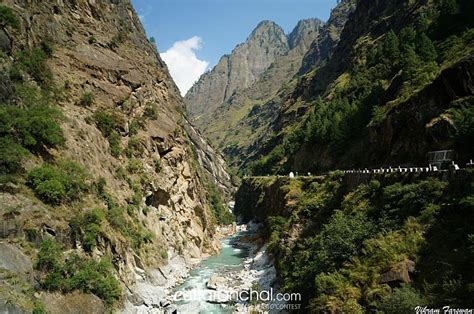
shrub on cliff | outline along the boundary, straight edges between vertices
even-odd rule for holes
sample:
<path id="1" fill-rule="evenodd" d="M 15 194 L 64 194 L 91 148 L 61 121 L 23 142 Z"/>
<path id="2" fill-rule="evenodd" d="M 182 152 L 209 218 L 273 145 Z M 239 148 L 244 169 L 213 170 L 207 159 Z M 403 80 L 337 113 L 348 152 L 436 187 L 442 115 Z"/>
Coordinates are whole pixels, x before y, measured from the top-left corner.
<path id="1" fill-rule="evenodd" d="M 231 224 L 235 220 L 233 214 L 230 213 L 222 202 L 222 199 L 220 193 L 215 185 L 209 182 L 208 187 L 208 198 L 209 204 L 218 224 L 225 225 Z"/>
<path id="2" fill-rule="evenodd" d="M 19 144 L 31 151 L 39 151 L 46 147 L 53 147 L 62 145 L 65 141 L 62 131 L 58 123 L 62 116 L 58 110 L 44 103 L 42 99 L 38 99 L 39 96 L 35 91 L 33 95 L 24 96 L 33 99 L 24 99 L 24 107 L 9 105 L 0 105 L 0 137 L 9 137 Z"/>
<path id="3" fill-rule="evenodd" d="M 85 107 L 89 107 L 93 104 L 94 100 L 94 94 L 90 92 L 85 92 L 81 97 L 78 103 L 81 106 Z"/>
<path id="4" fill-rule="evenodd" d="M 31 170 L 28 175 L 28 185 L 32 188 L 39 198 L 48 203 L 55 205 L 65 202 L 71 202 L 79 199 L 82 193 L 87 190 L 88 187 L 86 182 L 87 176 L 85 170 L 79 165 L 70 161 L 62 161 L 55 165 L 46 163 Z"/>
<path id="5" fill-rule="evenodd" d="M 49 94 L 34 84 L 30 83 L 15 83 L 14 89 L 4 103 L 0 103 L 0 157 L 0 174 L 9 176 L 11 180 L 22 171 L 22 162 L 29 152 L 36 154 L 42 154 L 49 148 L 62 146 L 65 142 L 63 133 L 59 124 L 63 117 L 60 111 L 51 104 L 51 100 Z"/>
<path id="6" fill-rule="evenodd" d="M 119 299 L 121 295 L 121 291 L 119 283 L 113 274 L 113 267 L 111 263 L 107 258 L 103 258 L 98 261 L 87 257 L 80 257 L 74 253 L 64 260 L 62 248 L 58 243 L 49 239 L 42 242 L 37 257 L 35 268 L 43 273 L 40 280 L 40 284 L 42 288 L 52 291 L 70 292 L 75 290 L 79 290 L 85 293 L 93 293 L 110 305 Z"/>
<path id="7" fill-rule="evenodd" d="M 14 28 L 19 28 L 20 26 L 20 21 L 16 14 L 14 10 L 4 5 L 0 4 L 0 25 L 4 27 L 5 26 L 10 26 Z"/>
<path id="8" fill-rule="evenodd" d="M 103 136 L 107 138 L 109 142 L 112 156 L 117 157 L 120 155 L 121 147 L 120 149 L 121 138 L 119 133 L 123 123 L 122 119 L 116 114 L 108 112 L 104 110 L 99 110 L 93 115 L 97 128 L 102 132 Z"/>
<path id="9" fill-rule="evenodd" d="M 420 306 L 426 305 L 426 301 L 415 289 L 410 286 L 405 284 L 399 288 L 395 288 L 392 293 L 385 299 L 383 301 L 381 305 L 381 309 L 388 314 L 402 314 L 409 313 L 414 311 L 415 307 Z"/>
<path id="10" fill-rule="evenodd" d="M 46 271 L 50 271 L 58 268 L 61 262 L 60 258 L 62 253 L 62 247 L 56 242 L 50 239 L 45 239 L 41 244 L 40 249 L 38 253 L 36 262 L 35 267 L 36 269 Z"/>
<path id="11" fill-rule="evenodd" d="M 469 148 L 474 141 L 474 106 L 468 102 L 470 101 L 468 100 L 462 102 L 457 106 L 448 110 L 448 114 L 452 117 L 456 127 L 456 132 L 454 136 L 459 145 L 464 145 Z"/>
<path id="12" fill-rule="evenodd" d="M 47 64 L 47 61 L 49 57 L 49 48 L 32 48 L 34 49 L 20 51 L 15 55 L 14 71 L 23 71 L 27 73 L 39 84 L 44 88 L 48 88 L 51 84 L 53 79 L 53 75 L 51 70 Z"/>
<path id="13" fill-rule="evenodd" d="M 91 252 L 95 248 L 96 244 L 97 238 L 102 231 L 101 224 L 104 220 L 104 212 L 100 209 L 94 209 L 87 212 L 82 215 L 79 215 L 73 218 L 70 223 L 71 230 L 76 240 L 79 240 L 82 244 L 86 252 Z"/>

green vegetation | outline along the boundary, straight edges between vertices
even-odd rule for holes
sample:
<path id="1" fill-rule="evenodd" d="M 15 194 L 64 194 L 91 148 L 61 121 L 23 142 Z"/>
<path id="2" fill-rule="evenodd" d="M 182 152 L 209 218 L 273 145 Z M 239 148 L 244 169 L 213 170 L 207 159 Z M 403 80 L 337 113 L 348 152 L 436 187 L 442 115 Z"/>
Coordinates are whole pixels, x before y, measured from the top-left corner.
<path id="1" fill-rule="evenodd" d="M 143 165 L 141 161 L 140 160 L 135 158 L 131 158 L 128 163 L 127 168 L 128 172 L 131 173 L 141 173 L 143 170 Z"/>
<path id="2" fill-rule="evenodd" d="M 98 110 L 94 115 L 95 122 L 97 127 L 102 133 L 107 138 L 111 136 L 115 132 L 119 132 L 121 127 L 123 123 L 122 119 L 117 115 L 111 112 L 108 112 L 104 110 Z"/>
<path id="3" fill-rule="evenodd" d="M 145 126 L 145 124 L 146 120 L 144 116 L 138 118 L 134 118 L 131 122 L 129 126 L 129 134 L 132 135 L 136 135 L 141 128 L 142 130 Z"/>
<path id="4" fill-rule="evenodd" d="M 124 123 L 122 119 L 116 114 L 112 112 L 108 112 L 104 110 L 99 110 L 94 114 L 94 118 L 97 128 L 102 132 L 103 136 L 107 138 L 109 142 L 112 156 L 117 157 L 120 155 L 121 149 L 121 142 L 120 131 Z"/>
<path id="5" fill-rule="evenodd" d="M 124 32 L 121 31 L 119 32 L 111 38 L 111 40 L 109 43 L 109 47 L 113 49 L 114 48 L 116 48 L 125 41 L 126 35 Z"/>
<path id="6" fill-rule="evenodd" d="M 129 204 L 128 208 L 120 207 L 107 192 L 103 188 L 98 195 L 107 205 L 107 209 L 105 212 L 105 218 L 109 224 L 126 238 L 134 249 L 140 249 L 146 244 L 152 242 L 153 236 L 147 228 L 140 222 L 136 216 L 138 210 L 139 204 Z M 93 224 L 99 225 L 103 217 L 100 211 L 98 211 L 97 218 L 94 218 Z M 134 197 L 138 191 L 138 187 L 134 187 Z M 96 235 L 99 233 L 90 233 Z M 141 196 L 140 198 L 140 204 L 141 202 Z"/>
<path id="7" fill-rule="evenodd" d="M 143 155 L 144 151 L 144 147 L 139 138 L 135 137 L 131 137 L 128 142 L 128 143 L 127 147 L 125 151 L 125 155 L 130 158 L 135 157 L 140 157 Z"/>
<path id="8" fill-rule="evenodd" d="M 70 161 L 61 161 L 56 164 L 48 164 L 46 163 L 31 170 L 28 175 L 28 185 L 32 188 L 39 198 L 43 200 L 44 202 L 56 205 L 66 202 L 71 202 L 80 199 L 81 195 L 89 188 L 86 182 L 87 176 L 85 170 L 79 165 Z"/>
<path id="9" fill-rule="evenodd" d="M 158 107 L 156 103 L 147 103 L 145 106 L 144 115 L 145 117 L 150 119 L 152 120 L 156 120 L 158 117 Z"/>
<path id="10" fill-rule="evenodd" d="M 464 307 L 474 306 L 471 300 L 473 271 L 472 257 L 474 253 L 472 229 L 468 221 L 474 219 L 472 195 L 474 187 L 471 182 L 473 173 L 469 172 L 464 179 L 456 177 L 447 183 L 434 178 L 424 179 L 411 178 L 408 184 L 396 176 L 382 178 L 349 190 L 340 180 L 341 176 L 335 173 L 322 180 L 312 180 L 294 179 L 292 183 L 279 188 L 286 193 L 287 205 L 266 219 L 266 233 L 269 243 L 269 249 L 275 257 L 276 265 L 284 291 L 301 293 L 308 309 L 315 312 L 326 311 L 340 311 L 354 313 L 374 312 L 403 313 L 413 309 L 414 305 L 429 305 L 433 307 L 449 304 Z M 416 275 L 410 273 L 411 282 L 403 284 L 402 280 L 389 283 L 380 283 L 381 275 L 387 271 L 401 269 L 407 260 L 415 261 Z M 295 239 L 288 239 L 288 234 L 299 234 Z"/>
<path id="11" fill-rule="evenodd" d="M 132 135 L 136 135 L 140 129 L 144 129 L 146 125 L 146 123 L 148 119 L 152 120 L 156 120 L 158 117 L 158 108 L 156 104 L 154 103 L 146 103 L 143 114 L 142 116 L 134 117 L 129 126 L 129 134 Z"/>
<path id="12" fill-rule="evenodd" d="M 5 105 L 0 106 L 0 118 L 1 122 L 0 133 L 3 138 L 13 141 L 25 148 L 31 151 L 39 151 L 44 147 L 53 147 L 61 145 L 65 142 L 60 126 L 57 124 L 62 115 L 56 110 L 46 104 L 36 104 L 26 103 L 27 107 L 23 108 Z"/>
<path id="13" fill-rule="evenodd" d="M 20 21 L 16 14 L 14 10 L 2 4 L 0 4 L 0 26 L 5 27 L 5 26 L 9 26 L 18 29 L 20 26 Z"/>
<path id="14" fill-rule="evenodd" d="M 456 134 L 454 134 L 454 137 L 457 142 L 459 146 L 464 146 L 469 147 L 470 143 L 474 143 L 474 106 L 471 105 L 473 104 L 468 102 L 471 100 L 469 100 L 459 102 L 455 107 L 448 109 L 447 113 L 451 116 L 454 123 L 456 127 Z"/>
<path id="15" fill-rule="evenodd" d="M 37 270 L 41 271 L 43 275 L 40 281 L 41 287 L 46 290 L 67 292 L 79 290 L 85 293 L 93 293 L 110 305 L 111 305 L 121 297 L 121 290 L 118 282 L 111 272 L 113 268 L 111 263 L 108 259 L 102 258 L 99 262 L 87 257 L 79 256 L 75 254 L 70 255 L 64 259 L 62 247 L 56 242 L 52 240 L 43 241 L 39 250 L 35 267 Z"/>
<path id="16" fill-rule="evenodd" d="M 35 301 L 34 307 L 32 311 L 32 314 L 46 314 L 47 312 L 44 303 L 37 301 L 36 303 Z"/>
<path id="17" fill-rule="evenodd" d="M 86 252 L 91 252 L 95 248 L 96 244 L 97 238 L 101 233 L 101 224 L 104 220 L 105 216 L 101 209 L 94 209 L 82 215 L 76 216 L 71 220 L 70 225 L 73 236 L 82 243 L 83 247 Z"/>
<path id="18" fill-rule="evenodd" d="M 59 124 L 62 119 L 62 113 L 51 104 L 54 100 L 50 92 L 52 75 L 46 63 L 52 52 L 51 44 L 43 43 L 40 48 L 20 51 L 14 56 L 14 62 L 7 70 L 2 78 L 2 83 L 7 87 L 1 90 L 0 101 L 0 181 L 14 180 L 23 172 L 22 161 L 31 154 L 44 154 L 48 149 L 61 146 L 66 142 Z M 23 73 L 27 73 L 38 83 L 39 87 L 33 83 L 23 81 Z M 2 6 L 2 15 L 6 12 Z"/>
<path id="19" fill-rule="evenodd" d="M 53 77 L 52 72 L 48 66 L 47 63 L 48 58 L 52 55 L 51 46 L 45 43 L 41 48 L 34 48 L 30 50 L 24 50 L 17 53 L 15 57 L 16 61 L 12 69 L 14 78 L 21 78 L 21 73 L 24 72 L 29 75 L 44 88 L 51 86 Z"/>
<path id="20" fill-rule="evenodd" d="M 418 291 L 408 285 L 404 284 L 399 288 L 393 289 L 392 294 L 385 299 L 381 305 L 385 312 L 391 314 L 403 314 L 412 312 L 416 306 L 420 306 L 428 303 L 427 302 L 426 299 L 421 296 Z"/>
<path id="21" fill-rule="evenodd" d="M 218 224 L 223 225 L 227 225 L 232 223 L 236 220 L 232 213 L 230 213 L 223 203 L 221 195 L 219 191 L 215 185 L 209 182 L 207 186 L 208 196 L 208 201 L 211 209 L 216 219 Z"/>
<path id="22" fill-rule="evenodd" d="M 90 92 L 85 92 L 81 97 L 81 98 L 78 103 L 79 105 L 84 107 L 88 107 L 92 105 L 94 101 L 94 94 Z"/>
<path id="23" fill-rule="evenodd" d="M 290 121 L 280 133 L 272 135 L 260 150 L 261 155 L 243 166 L 242 172 L 255 175 L 278 174 L 286 174 L 302 163 L 302 159 L 307 155 L 320 158 L 313 158 L 304 165 L 305 171 L 318 172 L 329 170 L 336 164 L 366 164 L 369 158 L 384 158 L 379 150 L 386 151 L 387 147 L 377 147 L 376 151 L 370 151 L 377 156 L 367 155 L 367 150 L 360 149 L 360 144 L 372 141 L 371 137 L 385 129 L 388 118 L 414 105 L 409 99 L 417 100 L 417 96 L 439 76 L 442 70 L 452 65 L 473 52 L 474 26 L 472 20 L 472 1 L 462 0 L 440 0 L 423 7 L 411 22 L 405 23 L 405 27 L 393 29 L 387 28 L 382 36 L 375 38 L 368 36 L 361 37 L 353 48 L 355 62 L 345 65 L 343 72 L 325 73 L 336 70 L 331 62 L 317 70 L 298 78 L 298 91 L 293 95 L 287 95 L 290 110 L 297 110 L 301 107 L 305 108 L 305 113 L 294 119 L 287 114 Z M 472 113 L 468 108 L 472 107 L 472 99 L 466 97 L 461 104 L 457 101 L 447 105 L 447 114 L 454 119 L 455 143 L 459 151 L 466 151 L 470 137 L 469 130 Z M 436 113 L 427 113 L 429 109 L 419 109 L 423 119 L 429 121 L 425 115 L 433 114 L 432 119 L 437 119 Z M 406 11 L 414 9 L 413 3 L 407 3 L 402 10 Z M 230 144 L 226 149 L 226 154 L 233 154 Z M 317 163 L 321 159 L 329 160 L 322 165 Z M 259 111 L 257 106 L 252 112 Z"/>

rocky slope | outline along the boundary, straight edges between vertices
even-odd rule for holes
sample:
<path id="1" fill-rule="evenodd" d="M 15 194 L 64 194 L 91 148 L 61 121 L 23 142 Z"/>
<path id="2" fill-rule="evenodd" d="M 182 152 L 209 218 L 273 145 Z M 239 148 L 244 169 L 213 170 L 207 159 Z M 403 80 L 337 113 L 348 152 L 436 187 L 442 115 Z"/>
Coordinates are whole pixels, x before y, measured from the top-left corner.
<path id="1" fill-rule="evenodd" d="M 237 89 L 232 96 L 216 105 L 214 100 L 209 101 L 215 105 L 206 104 L 207 108 L 195 99 L 195 94 L 212 98 L 223 89 L 215 84 L 213 89 L 197 89 L 186 98 L 188 111 L 192 113 L 197 108 L 205 108 L 206 112 L 194 116 L 197 126 L 210 141 L 223 152 L 230 165 L 238 167 L 254 154 L 255 150 L 254 146 L 258 146 L 262 139 L 270 135 L 267 131 L 269 126 L 277 119 L 279 108 L 284 100 L 282 98 L 287 92 L 293 89 L 296 82 L 293 78 L 298 72 L 306 72 L 315 67 L 322 65 L 329 57 L 334 49 L 346 20 L 355 7 L 355 1 L 342 1 L 333 10 L 327 24 L 315 19 L 301 20 L 287 37 L 288 47 L 287 53 L 276 58 L 266 70 L 248 87 Z M 214 123 L 205 123 L 212 120 Z M 195 86 L 199 86 L 199 81 Z M 312 62 L 312 66 L 308 65 Z"/>
<path id="2" fill-rule="evenodd" d="M 318 65 L 320 58 L 310 50 L 299 76 L 287 88 L 281 88 L 280 92 L 261 107 L 276 111 L 258 137 L 242 151 L 247 158 L 239 167 L 261 174 L 274 172 L 287 173 L 291 170 L 311 172 L 337 168 L 362 167 L 395 164 L 423 164 L 427 162 L 426 155 L 428 151 L 444 149 L 457 149 L 461 163 L 466 162 L 473 151 L 463 144 L 470 137 L 468 129 L 470 112 L 468 108 L 472 102 L 471 60 L 472 56 L 472 24 L 463 10 L 450 12 L 442 3 L 408 3 L 404 1 L 381 1 L 374 5 L 366 1 L 360 0 L 341 33 L 339 41 L 328 61 Z M 461 1 L 459 5 L 470 6 Z M 411 127 L 406 127 L 408 119 Z"/>
<path id="3" fill-rule="evenodd" d="M 232 94 L 225 98 L 213 99 L 215 95 L 221 93 L 223 87 L 216 84 L 210 89 L 203 89 L 201 81 L 195 84 L 196 89 L 191 91 L 186 97 L 187 107 L 197 126 L 210 141 L 224 152 L 228 159 L 238 155 L 234 148 L 251 143 L 260 129 L 270 118 L 264 116 L 256 122 L 254 116 L 259 114 L 260 105 L 273 97 L 284 82 L 288 81 L 300 68 L 302 58 L 315 38 L 319 37 L 320 29 L 325 27 L 323 23 L 316 19 L 307 19 L 300 21 L 284 41 L 285 49 L 284 53 L 269 58 L 264 71 L 259 73 L 250 83 L 241 84 Z M 212 71 L 202 76 L 202 81 L 206 81 L 210 77 L 216 76 Z M 203 104 L 197 99 L 198 95 L 203 99 L 206 94 L 209 99 L 209 103 Z M 195 110 L 205 110 L 198 115 L 194 114 Z M 263 50 L 268 48 L 259 45 L 258 49 Z M 238 67 L 232 71 L 240 71 Z M 266 23 L 258 25 L 257 29 L 260 27 Z M 205 121 L 215 121 L 211 124 Z M 266 114 L 272 115 L 271 111 Z M 240 44 L 237 49 L 241 48 Z M 218 64 L 215 69 L 219 68 Z"/>
<path id="4" fill-rule="evenodd" d="M 152 279 L 159 283 L 174 275 L 163 267 L 170 261 L 183 260 L 182 268 L 219 249 L 215 233 L 216 219 L 208 200 L 208 176 L 228 193 L 232 190 L 222 159 L 208 146 L 200 136 L 183 117 L 184 106 L 178 91 L 156 49 L 147 39 L 141 23 L 128 0 L 110 1 L 37 2 L 10 0 L 1 3 L 0 39 L 2 76 L 0 82 L 1 118 L 13 111 L 34 110 L 39 106 L 63 117 L 48 123 L 51 127 L 60 122 L 53 139 L 51 134 L 42 134 L 34 127 L 24 130 L 32 134 L 32 139 L 46 144 L 34 147 L 21 139 L 23 133 L 11 138 L 9 133 L 23 124 L 13 124 L 12 129 L 0 128 L 1 141 L 20 141 L 14 146 L 2 147 L 0 209 L 3 226 L 0 244 L 9 248 L 0 252 L 2 286 L 0 290 L 0 307 L 22 312 L 43 308 L 54 313 L 64 310 L 61 304 L 68 304 L 71 311 L 98 312 L 106 306 L 119 307 L 125 296 L 132 303 L 144 302 L 140 290 L 134 288 L 136 284 Z M 47 292 L 33 293 L 43 290 L 69 291 L 77 273 L 60 270 L 73 264 L 75 253 L 88 263 L 77 267 L 93 267 L 94 261 L 107 256 L 113 266 L 106 278 L 113 281 L 116 277 L 123 289 L 96 292 L 103 300 L 89 294 L 55 294 Z M 62 251 L 54 254 L 56 266 L 37 264 L 37 256 L 57 247 L 57 242 Z M 65 281 L 71 276 L 71 286 L 55 285 L 44 279 L 48 272 L 60 272 Z M 31 181 L 33 167 L 37 172 L 52 171 L 48 176 L 64 176 L 57 179 L 37 178 L 44 181 L 40 187 Z M 61 196 L 72 187 L 60 180 L 79 180 L 80 189 L 67 200 Z M 22 153 L 10 159 L 7 150 L 14 147 Z M 23 155 L 27 156 L 22 164 L 17 163 Z M 111 297 L 120 299 L 112 305 Z M 19 265 L 10 260 L 23 260 Z M 78 290 L 90 291 L 79 285 Z M 43 111 L 31 111 L 38 115 Z"/>
<path id="5" fill-rule="evenodd" d="M 319 66 L 322 62 L 327 60 L 331 55 L 339 41 L 340 35 L 349 16 L 354 11 L 356 0 L 344 0 L 339 2 L 337 6 L 331 11 L 330 18 L 321 30 L 320 34 L 317 39 L 312 42 L 303 59 L 300 74 L 304 73 Z"/>
<path id="6" fill-rule="evenodd" d="M 204 114 L 208 114 L 214 110 L 222 103 L 231 97 L 236 90 L 250 86 L 272 63 L 277 57 L 286 54 L 289 49 L 288 42 L 283 30 L 273 22 L 269 21 L 263 21 L 256 27 L 245 42 L 236 46 L 230 55 L 224 55 L 212 71 L 205 73 L 193 87 L 188 92 L 186 96 L 187 108 L 190 118 L 199 126 L 205 123 L 206 119 L 200 117 Z"/>

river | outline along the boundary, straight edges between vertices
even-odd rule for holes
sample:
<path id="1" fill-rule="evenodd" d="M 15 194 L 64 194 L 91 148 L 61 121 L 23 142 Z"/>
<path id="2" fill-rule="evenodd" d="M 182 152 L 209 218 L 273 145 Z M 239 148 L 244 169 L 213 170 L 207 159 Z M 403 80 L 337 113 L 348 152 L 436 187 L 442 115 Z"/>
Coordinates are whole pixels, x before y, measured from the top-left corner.
<path id="1" fill-rule="evenodd" d="M 243 268 L 244 259 L 249 255 L 248 249 L 238 244 L 239 238 L 243 235 L 242 231 L 231 236 L 221 240 L 222 249 L 218 255 L 212 256 L 202 262 L 194 269 L 190 273 L 189 277 L 180 285 L 173 290 L 175 296 L 177 292 L 187 295 L 199 296 L 191 301 L 180 301 L 176 303 L 179 313 L 233 313 L 234 307 L 230 305 L 224 305 L 207 302 L 208 297 L 206 295 L 207 292 L 212 292 L 212 290 L 207 289 L 206 284 L 211 277 L 215 275 L 219 275 L 224 276 L 228 273 L 238 271 Z"/>
<path id="2" fill-rule="evenodd" d="M 218 255 L 212 256 L 202 261 L 187 274 L 187 267 L 183 258 L 178 256 L 170 260 L 168 264 L 151 274 L 153 277 L 138 282 L 131 291 L 140 297 L 131 296 L 126 302 L 122 313 L 175 313 L 175 312 L 188 314 L 205 313 L 247 313 L 253 310 L 259 310 L 262 303 L 251 305 L 243 301 L 244 297 L 240 293 L 249 293 L 256 289 L 269 290 L 276 278 L 276 271 L 272 261 L 266 253 L 266 247 L 259 238 L 258 230 L 261 226 L 254 224 L 240 225 L 237 233 L 221 240 L 221 249 Z M 185 278 L 183 282 L 175 287 L 176 278 Z M 237 302 L 231 300 L 241 300 Z"/>

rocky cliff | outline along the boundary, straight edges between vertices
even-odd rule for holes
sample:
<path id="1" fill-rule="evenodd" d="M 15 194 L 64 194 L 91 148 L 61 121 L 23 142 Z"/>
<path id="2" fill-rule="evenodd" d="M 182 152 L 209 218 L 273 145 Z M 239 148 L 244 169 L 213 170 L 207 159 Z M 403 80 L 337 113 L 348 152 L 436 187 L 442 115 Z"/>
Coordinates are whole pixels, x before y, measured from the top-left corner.
<path id="1" fill-rule="evenodd" d="M 186 97 L 187 107 L 197 126 L 210 141 L 224 153 L 232 165 L 235 160 L 246 154 L 240 149 L 252 143 L 266 124 L 271 120 L 275 110 L 260 107 L 277 94 L 283 83 L 287 84 L 299 69 L 304 55 L 313 41 L 320 36 L 320 30 L 324 28 L 324 23 L 317 19 L 300 20 L 289 35 L 276 44 L 285 46 L 284 53 L 269 57 L 266 64 L 266 68 L 257 75 L 252 80 L 242 84 L 225 97 L 214 98 L 227 89 L 219 83 L 211 83 L 211 79 L 221 82 L 216 77 L 222 67 L 220 62 L 214 70 L 204 75 Z M 233 51 L 239 51 L 248 44 L 241 44 Z M 208 82 L 213 88 L 203 88 L 203 82 Z M 260 28 L 268 24 L 270 22 L 262 22 L 253 34 Z M 265 46 L 260 45 L 254 49 L 267 50 Z M 241 67 L 235 67 L 232 71 L 240 71 Z M 206 99 L 207 103 L 202 103 L 199 98 Z M 200 114 L 196 114 L 195 110 L 200 110 Z M 214 123 L 206 123 L 211 120 Z M 227 60 L 225 55 L 223 59 Z"/>
<path id="2" fill-rule="evenodd" d="M 288 42 L 284 32 L 281 28 L 273 22 L 269 21 L 263 21 L 255 28 L 245 42 L 236 46 L 230 55 L 223 56 L 213 70 L 203 75 L 199 80 L 188 92 L 186 96 L 187 109 L 191 119 L 199 126 L 207 123 L 206 119 L 199 117 L 203 114 L 208 114 L 214 110 L 222 103 L 231 97 L 236 90 L 250 86 L 270 65 L 277 57 L 285 54 L 289 49 Z"/>
<path id="3" fill-rule="evenodd" d="M 339 2 L 337 6 L 332 10 L 329 19 L 321 30 L 317 39 L 312 42 L 303 59 L 300 71 L 301 74 L 315 68 L 330 57 L 334 49 L 339 41 L 340 35 L 349 16 L 354 11 L 356 2 L 355 0 L 345 0 Z"/>
<path id="4" fill-rule="evenodd" d="M 472 133 L 461 130 L 471 124 L 466 122 L 472 114 L 468 108 L 472 102 L 471 61 L 472 51 L 472 23 L 463 10 L 450 11 L 441 3 L 408 3 L 404 1 L 380 1 L 376 3 L 360 0 L 340 33 L 338 42 L 329 58 L 317 66 L 309 65 L 321 59 L 311 49 L 298 76 L 289 87 L 281 89 L 277 95 L 261 106 L 260 111 L 273 111 L 272 117 L 250 144 L 239 149 L 248 158 L 239 166 L 257 174 L 295 171 L 312 172 L 338 168 L 365 167 L 395 164 L 426 164 L 428 151 L 443 149 L 457 149 L 460 164 L 468 161 L 473 150 L 464 145 Z M 341 2 L 341 12 L 350 2 Z M 468 8 L 470 4 L 461 1 L 459 5 Z M 341 14 L 335 8 L 333 14 Z M 404 121 L 410 121 L 409 129 Z"/>
<path id="5" fill-rule="evenodd" d="M 105 307 L 119 307 L 123 301 L 137 305 L 149 302 L 139 284 L 154 280 L 155 285 L 172 281 L 173 269 L 166 268 L 168 263 L 180 266 L 179 273 L 191 263 L 219 249 L 215 233 L 216 219 L 208 200 L 206 172 L 224 189 L 230 190 L 229 177 L 219 156 L 206 144 L 194 146 L 199 142 L 205 143 L 183 117 L 184 106 L 178 91 L 156 49 L 147 39 L 141 23 L 128 0 L 108 1 L 59 1 L 39 2 L 8 0 L 1 3 L 0 37 L 1 45 L 0 111 L 1 167 L 0 212 L 2 219 L 1 243 L 9 248 L 0 252 L 1 279 L 5 281 L 0 290 L 0 307 L 22 312 L 43 308 L 54 313 L 64 310 L 63 305 L 68 304 L 70 311 L 93 312 L 105 311 Z M 111 268 L 88 269 L 88 275 L 81 280 L 97 280 L 89 289 L 74 280 L 82 267 L 94 267 L 97 260 L 111 261 Z M 61 292 L 82 291 L 86 294 L 52 294 L 46 290 Z M 49 254 L 55 261 L 41 264 L 43 254 Z M 51 274 L 59 274 L 63 279 L 62 283 L 51 281 Z M 101 285 L 102 274 L 108 270 L 105 276 L 110 281 Z M 18 266 L 8 260 L 24 260 Z M 18 155 L 10 156 L 13 149 L 18 149 Z M 98 298 L 87 294 L 92 291 Z"/>

